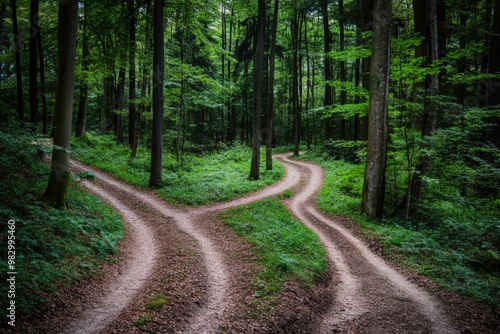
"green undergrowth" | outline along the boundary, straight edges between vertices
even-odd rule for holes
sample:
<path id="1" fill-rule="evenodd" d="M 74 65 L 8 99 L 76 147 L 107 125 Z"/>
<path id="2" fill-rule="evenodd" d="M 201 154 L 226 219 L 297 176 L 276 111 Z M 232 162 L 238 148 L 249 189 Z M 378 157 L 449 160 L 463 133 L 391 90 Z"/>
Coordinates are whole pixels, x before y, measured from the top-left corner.
<path id="1" fill-rule="evenodd" d="M 275 162 L 272 171 L 265 171 L 265 158 L 264 151 L 261 155 L 261 179 L 257 181 L 249 181 L 248 176 L 250 168 L 251 151 L 245 147 L 238 146 L 217 152 L 200 155 L 184 155 L 181 163 L 178 163 L 172 154 L 164 154 L 163 165 L 163 184 L 157 191 L 159 195 L 170 203 L 193 206 L 201 205 L 228 200 L 259 189 L 276 182 L 284 175 L 284 168 L 279 164 Z M 88 132 L 83 139 L 74 139 L 72 143 L 72 156 L 81 161 L 105 171 L 130 184 L 144 188 L 148 185 L 150 165 L 150 153 L 140 147 L 136 159 L 129 160 L 130 150 L 127 146 L 116 143 L 112 137 L 96 135 Z"/>
<path id="2" fill-rule="evenodd" d="M 103 261 L 115 261 L 118 241 L 124 234 L 123 224 L 119 216 L 95 197 L 89 194 L 74 181 L 69 184 L 67 210 L 54 209 L 41 198 L 49 178 L 49 167 L 42 161 L 44 146 L 36 143 L 34 135 L 17 128 L 0 130 L 0 164 L 2 168 L 2 181 L 0 185 L 0 214 L 1 218 L 0 241 L 2 246 L 0 270 L 4 274 L 10 271 L 17 271 L 15 298 L 17 314 L 29 314 L 36 308 L 41 308 L 45 298 L 59 286 L 70 285 L 74 282 L 96 275 Z M 15 268 L 8 268 L 7 257 L 7 236 L 15 236 Z M 1 314 L 3 319 L 5 313 L 7 300 L 7 284 L 1 284 Z M 7 222 L 15 220 L 15 232 L 8 235 Z"/>
<path id="3" fill-rule="evenodd" d="M 429 183 L 426 197 L 420 207 L 419 215 L 407 220 L 387 217 L 381 220 L 370 220 L 360 214 L 360 202 L 364 172 L 364 164 L 356 165 L 337 160 L 329 160 L 316 152 L 310 152 L 301 158 L 314 161 L 323 167 L 325 174 L 324 184 L 318 196 L 317 203 L 323 211 L 349 217 L 363 227 L 366 233 L 381 240 L 382 244 L 387 251 L 397 255 L 400 263 L 434 280 L 444 287 L 476 301 L 493 305 L 500 305 L 500 201 L 486 198 L 462 197 L 457 189 L 445 188 L 439 183 Z"/>
<path id="4" fill-rule="evenodd" d="M 233 208 L 218 216 L 223 222 L 229 226 L 238 234 L 250 242 L 258 258 L 258 262 L 264 269 L 259 272 L 254 282 L 254 299 L 259 300 L 273 300 L 281 293 L 284 281 L 297 280 L 307 287 L 311 287 L 314 283 L 327 269 L 326 254 L 317 236 L 304 226 L 301 222 L 296 220 L 277 199 L 266 199 L 251 204 Z"/>

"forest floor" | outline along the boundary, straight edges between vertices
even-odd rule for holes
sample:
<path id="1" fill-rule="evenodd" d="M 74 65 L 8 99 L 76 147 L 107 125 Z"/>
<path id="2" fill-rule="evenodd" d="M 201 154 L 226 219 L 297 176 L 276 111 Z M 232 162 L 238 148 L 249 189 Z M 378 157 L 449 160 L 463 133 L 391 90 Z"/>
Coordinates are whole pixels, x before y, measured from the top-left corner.
<path id="1" fill-rule="evenodd" d="M 315 197 L 322 184 L 324 172 L 314 164 L 296 161 L 283 154 L 275 157 L 286 167 L 286 175 L 281 181 L 258 192 L 227 202 L 193 208 L 175 207 L 157 198 L 155 194 L 129 186 L 93 168 L 73 162 L 74 170 L 88 170 L 95 174 L 96 182 L 82 181 L 83 185 L 120 212 L 127 226 L 127 236 L 120 246 L 120 261 L 105 267 L 99 279 L 59 290 L 50 312 L 42 314 L 36 322 L 23 323 L 16 330 L 26 333 L 267 333 L 500 333 L 500 318 L 490 307 L 465 300 L 453 293 L 442 290 L 433 282 L 395 265 L 392 256 L 384 252 L 375 239 L 363 236 L 358 227 L 346 219 L 322 214 L 314 205 Z M 280 298 L 263 306 L 255 303 L 251 279 L 260 269 L 249 244 L 217 219 L 217 214 L 230 208 L 280 194 L 289 188 L 293 195 L 283 201 L 286 207 L 318 236 L 327 252 L 330 270 L 312 289 L 288 282 Z"/>

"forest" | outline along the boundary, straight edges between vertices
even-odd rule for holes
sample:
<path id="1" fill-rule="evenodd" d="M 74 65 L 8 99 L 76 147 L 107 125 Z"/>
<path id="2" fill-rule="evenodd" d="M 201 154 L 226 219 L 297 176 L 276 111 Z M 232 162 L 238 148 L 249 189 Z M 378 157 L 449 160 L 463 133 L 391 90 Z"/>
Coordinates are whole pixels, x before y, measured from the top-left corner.
<path id="1" fill-rule="evenodd" d="M 398 268 L 429 279 L 443 291 L 459 296 L 461 308 L 489 314 L 471 325 L 471 332 L 493 332 L 500 328 L 500 85 L 500 0 L 216 0 L 114 0 L 0 0 L 0 161 L 2 176 L 0 187 L 2 274 L 16 272 L 17 315 L 27 332 L 40 330 L 31 319 L 43 318 L 53 304 L 62 309 L 71 304 L 64 296 L 77 283 L 101 276 L 101 270 L 121 261 L 120 246 L 131 232 L 127 219 L 149 221 L 174 217 L 176 228 L 199 242 L 199 249 L 179 244 L 192 263 L 204 263 L 223 250 L 202 244 L 208 234 L 212 243 L 223 242 L 204 223 L 196 227 L 204 213 L 222 235 L 248 243 L 259 265 L 266 268 L 251 281 L 253 314 L 278 314 L 290 280 L 309 293 L 342 268 L 335 256 L 336 238 L 316 227 L 318 221 L 338 222 L 371 250 Z M 144 331 L 162 331 L 160 313 L 188 307 L 158 286 L 143 299 L 147 306 L 131 325 Z M 111 197 L 130 205 L 132 193 L 125 196 L 126 187 L 153 194 L 170 208 L 148 202 L 135 205 L 136 219 L 127 217 Z M 226 314 L 217 331 L 237 332 L 246 327 Z M 9 290 L 7 286 L 0 288 L 3 319 L 8 317 Z M 197 319 L 179 330 L 197 333 Z M 308 328 L 298 320 L 287 329 L 293 332 Z M 197 303 L 210 305 L 212 298 L 201 293 Z M 111 192 L 110 176 L 124 184 Z M 252 202 L 243 199 L 269 191 Z M 187 285 L 202 289 L 183 274 Z M 204 270 L 209 278 L 218 268 Z M 460 316 L 449 322 L 461 326 Z M 169 233 L 152 228 L 157 236 Z M 316 190 L 308 192 L 317 176 Z M 173 247 L 176 242 L 156 239 Z"/>

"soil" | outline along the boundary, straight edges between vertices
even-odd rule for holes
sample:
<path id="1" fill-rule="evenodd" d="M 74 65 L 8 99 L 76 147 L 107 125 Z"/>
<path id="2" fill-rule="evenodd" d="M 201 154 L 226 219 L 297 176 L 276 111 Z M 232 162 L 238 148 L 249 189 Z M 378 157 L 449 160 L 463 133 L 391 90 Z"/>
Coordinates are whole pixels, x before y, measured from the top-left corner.
<path id="1" fill-rule="evenodd" d="M 194 208 L 174 207 L 157 198 L 155 194 L 126 185 L 95 169 L 73 161 L 75 171 L 86 169 L 96 174 L 96 182 L 82 182 L 83 186 L 107 202 L 121 214 L 126 224 L 127 236 L 121 243 L 118 263 L 104 265 L 98 278 L 69 287 L 61 287 L 55 295 L 49 297 L 45 307 L 28 319 L 18 319 L 16 329 L 10 332 L 28 333 L 318 333 L 500 333 L 500 317 L 495 309 L 466 300 L 450 292 L 444 291 L 431 281 L 405 269 L 397 267 L 390 255 L 384 253 L 377 241 L 364 236 L 356 225 L 346 219 L 322 214 L 314 205 L 315 197 L 322 184 L 323 172 L 317 165 L 293 160 L 285 155 L 276 155 L 277 159 L 286 167 L 286 174 L 282 181 L 258 192 L 228 202 Z M 287 283 L 279 299 L 256 303 L 253 297 L 253 278 L 260 269 L 250 246 L 217 219 L 217 214 L 230 208 L 282 193 L 285 189 L 291 189 L 294 196 L 283 201 L 290 211 L 318 236 L 327 252 L 330 269 L 311 290 L 294 283 Z M 164 299 L 164 304 L 153 310 L 148 303 L 155 299 Z"/>

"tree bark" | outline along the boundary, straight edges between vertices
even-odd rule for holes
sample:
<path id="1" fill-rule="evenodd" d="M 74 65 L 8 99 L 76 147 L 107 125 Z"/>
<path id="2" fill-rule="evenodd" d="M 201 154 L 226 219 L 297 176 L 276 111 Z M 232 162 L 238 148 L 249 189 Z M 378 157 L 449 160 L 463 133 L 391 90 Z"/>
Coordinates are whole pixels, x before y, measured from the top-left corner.
<path id="1" fill-rule="evenodd" d="M 405 210 L 406 219 L 415 211 L 415 204 L 420 202 L 423 199 L 425 190 L 425 182 L 424 177 L 429 171 L 431 164 L 431 156 L 424 152 L 420 154 L 419 159 L 415 168 L 416 171 L 412 177 L 411 188 L 407 190 L 407 206 Z M 437 18 L 437 5 L 436 0 L 426 0 L 424 20 L 426 33 L 424 42 L 425 44 L 426 66 L 429 66 L 438 59 L 438 41 Z M 429 137 L 434 133 L 436 125 L 436 115 L 437 111 L 431 97 L 438 92 L 439 84 L 438 73 L 427 76 L 424 88 L 424 112 L 421 129 L 422 133 L 422 138 Z"/>
<path id="2" fill-rule="evenodd" d="M 361 32 L 366 32 L 372 30 L 373 17 L 372 13 L 374 4 L 373 0 L 361 0 L 361 15 L 360 24 Z M 371 57 L 367 57 L 362 59 L 361 64 L 361 83 L 363 88 L 369 91 L 370 87 L 370 77 Z M 367 140 L 368 136 L 368 116 L 359 117 L 359 140 Z M 369 43 L 369 38 L 363 38 L 361 43 L 366 47 Z"/>
<path id="3" fill-rule="evenodd" d="M 118 143 L 124 143 L 124 118 L 122 112 L 124 108 L 125 100 L 125 86 L 126 72 L 124 67 L 121 67 L 119 73 L 119 81 L 117 87 L 117 91 L 116 93 L 117 99 L 115 102 L 115 110 L 117 115 L 116 132 L 116 139 Z"/>
<path id="4" fill-rule="evenodd" d="M 331 32 L 329 26 L 328 4 L 328 0 L 321 0 L 321 7 L 323 20 L 324 38 L 324 78 L 325 82 L 324 91 L 324 108 L 331 106 L 333 102 L 333 93 L 332 88 L 330 84 L 333 78 L 332 67 L 332 61 L 329 54 L 331 51 Z M 331 116 L 326 119 L 325 132 L 325 139 L 331 138 L 333 134 L 333 128 Z"/>
<path id="5" fill-rule="evenodd" d="M 263 67 L 264 43 L 265 22 L 266 14 L 266 8 L 264 0 L 258 0 L 258 8 L 257 25 L 256 38 L 255 53 L 253 71 L 253 84 L 254 88 L 253 95 L 253 118 L 252 141 L 252 152 L 251 165 L 249 177 L 250 180 L 259 180 L 260 176 L 260 166 L 261 120 L 262 105 Z"/>
<path id="6" fill-rule="evenodd" d="M 495 2 L 492 32 L 490 39 L 490 46 L 488 68 L 490 74 L 500 74 L 500 62 L 499 58 L 500 50 L 500 0 L 496 0 Z M 489 123 L 493 126 L 485 132 L 485 140 L 493 143 L 497 148 L 500 147 L 500 117 L 496 116 L 488 119 Z M 487 104 L 490 106 L 496 106 L 500 105 L 500 81 L 498 78 L 489 80 L 486 87 L 488 94 Z"/>
<path id="7" fill-rule="evenodd" d="M 84 10 L 84 16 L 82 32 L 82 75 L 83 77 L 81 81 L 77 117 L 76 122 L 76 126 L 75 137 L 81 137 L 85 133 L 86 129 L 86 118 L 88 103 L 88 96 L 89 88 L 88 83 L 89 71 L 90 59 L 89 61 L 90 53 L 89 28 L 89 8 L 90 4 L 88 2 L 84 4 L 83 12 Z"/>
<path id="8" fill-rule="evenodd" d="M 373 16 L 372 53 L 370 72 L 370 108 L 368 118 L 368 141 L 366 165 L 362 196 L 362 211 L 372 218 L 381 218 L 383 213 L 385 194 L 385 176 L 387 153 L 388 93 L 389 79 L 390 49 L 391 15 L 391 0 L 375 0 Z"/>
<path id="9" fill-rule="evenodd" d="M 339 15 L 340 37 L 340 51 L 345 51 L 345 38 L 344 15 L 344 4 L 343 0 L 339 0 Z M 346 138 L 346 123 L 345 119 L 341 113 L 340 118 L 340 139 L 345 140 Z M 342 85 L 347 81 L 346 74 L 346 65 L 345 61 L 340 61 L 340 81 Z M 347 102 L 347 93 L 344 87 L 341 86 L 340 95 L 340 105 L 345 105 Z"/>
<path id="10" fill-rule="evenodd" d="M 134 3 L 134 0 L 128 0 L 129 30 L 129 103 L 128 110 L 129 108 L 128 123 L 128 136 L 129 144 L 132 148 L 135 140 L 136 122 L 137 122 L 136 105 L 135 98 L 136 100 L 136 66 L 135 62 L 136 44 L 136 11 Z"/>
<path id="11" fill-rule="evenodd" d="M 277 28 L 278 18 L 279 4 L 279 0 L 275 0 L 274 5 L 273 18 L 271 30 L 271 43 L 270 47 L 269 70 L 268 92 L 267 115 L 267 122 L 266 129 L 267 127 L 266 138 L 266 170 L 272 170 L 273 166 L 272 155 L 272 150 L 274 131 L 274 95 L 275 73 L 275 60 L 276 50 Z"/>
<path id="12" fill-rule="evenodd" d="M 30 85 L 29 89 L 30 99 L 30 122 L 34 124 L 36 130 L 36 125 L 38 122 L 38 86 L 37 82 L 38 68 L 38 36 L 39 34 L 38 17 L 39 0 L 31 0 L 30 5 L 30 31 L 29 54 L 29 64 L 30 68 L 29 77 Z"/>
<path id="13" fill-rule="evenodd" d="M 6 1 L 2 1 L 2 3 L 0 9 L 0 54 L 3 54 L 3 29 L 4 25 L 3 24 L 4 18 L 6 11 Z M 2 82 L 3 74 L 3 66 L 4 68 L 3 62 L 0 62 L 0 83 Z"/>
<path id="14" fill-rule="evenodd" d="M 47 106 L 46 92 L 45 71 L 45 65 L 43 49 L 41 35 L 39 32 L 37 40 L 37 46 L 39 51 L 40 79 L 40 90 L 42 101 L 42 120 L 43 124 L 42 131 L 43 135 L 47 134 L 48 119 Z"/>
<path id="15" fill-rule="evenodd" d="M 361 73 L 360 69 L 361 63 L 361 59 L 357 58 L 355 62 L 355 87 L 357 88 L 360 86 L 361 82 Z M 361 139 L 360 136 L 360 117 L 358 113 L 357 112 L 354 116 L 354 141 L 357 141 Z M 361 30 L 357 28 L 356 35 L 356 46 L 361 46 Z M 354 103 L 359 103 L 360 101 L 359 97 L 360 96 L 356 95 Z"/>
<path id="16" fill-rule="evenodd" d="M 228 103 L 228 142 L 230 143 L 234 142 L 236 135 L 236 106 L 233 100 L 234 96 L 231 90 Z M 231 13 L 229 25 L 229 46 L 228 51 L 230 52 L 234 51 L 232 46 L 233 42 L 234 24 L 235 19 L 234 14 L 234 8 L 231 8 Z M 230 84 L 232 79 L 231 70 L 231 62 L 230 60 L 227 61 L 228 81 Z"/>
<path id="17" fill-rule="evenodd" d="M 307 18 L 306 17 L 305 22 L 305 31 L 304 38 L 306 61 L 306 91 L 305 110 L 307 111 L 306 126 L 306 135 L 305 133 L 307 148 L 309 151 L 311 148 L 311 123 L 310 121 L 311 117 L 311 113 L 308 111 L 312 108 L 310 107 L 311 95 L 311 90 L 312 86 L 311 81 L 311 63 L 310 59 L 308 35 L 307 32 L 308 28 Z"/>
<path id="18" fill-rule="evenodd" d="M 293 122 L 293 128 L 294 156 L 299 156 L 300 132 L 300 117 L 299 94 L 299 61 L 298 57 L 299 47 L 299 20 L 300 20 L 298 11 L 295 7 L 291 24 L 292 34 L 292 100 Z"/>
<path id="19" fill-rule="evenodd" d="M 23 121 L 24 117 L 24 106 L 22 76 L 21 62 L 20 43 L 18 27 L 16 0 L 11 0 L 11 6 L 13 25 L 14 40 L 15 56 L 15 67 L 17 83 L 17 99 L 18 119 Z"/>
<path id="20" fill-rule="evenodd" d="M 151 169 L 149 183 L 149 187 L 159 187 L 162 180 L 162 150 L 163 106 L 164 102 L 163 97 L 164 67 L 164 31 L 163 16 L 164 0 L 154 0 L 154 9 L 153 32 L 154 36 L 153 65 L 153 127 L 152 138 L 151 161 Z"/>
<path id="21" fill-rule="evenodd" d="M 58 75 L 54 121 L 54 148 L 52 154 L 51 172 L 47 188 L 43 196 L 59 207 L 65 207 L 68 186 L 70 178 L 69 159 L 73 101 L 73 96 L 75 65 L 77 37 L 78 0 L 71 0 L 59 3 L 58 18 Z"/>

